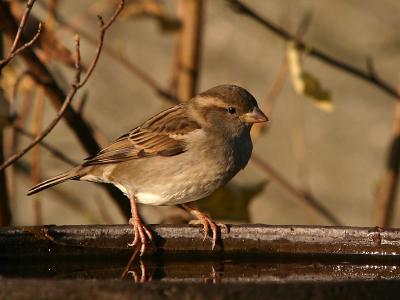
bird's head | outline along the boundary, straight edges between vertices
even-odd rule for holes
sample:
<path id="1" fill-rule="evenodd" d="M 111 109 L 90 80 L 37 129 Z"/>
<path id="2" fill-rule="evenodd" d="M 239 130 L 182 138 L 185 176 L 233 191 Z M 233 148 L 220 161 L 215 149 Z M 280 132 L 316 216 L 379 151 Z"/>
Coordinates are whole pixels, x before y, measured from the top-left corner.
<path id="1" fill-rule="evenodd" d="M 245 89 L 235 85 L 219 85 L 208 90 L 189 100 L 188 104 L 189 110 L 193 116 L 201 125 L 204 129 L 219 130 L 224 131 L 235 135 L 239 134 L 245 130 L 250 130 L 252 124 L 269 121 L 267 117 L 259 108 L 256 99 Z"/>

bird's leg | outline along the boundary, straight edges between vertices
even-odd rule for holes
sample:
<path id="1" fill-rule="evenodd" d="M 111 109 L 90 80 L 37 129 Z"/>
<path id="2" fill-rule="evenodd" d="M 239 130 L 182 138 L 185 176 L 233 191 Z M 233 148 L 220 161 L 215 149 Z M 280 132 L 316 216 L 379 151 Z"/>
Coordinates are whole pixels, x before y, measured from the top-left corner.
<path id="1" fill-rule="evenodd" d="M 220 224 L 217 225 L 213 220 L 204 213 L 200 211 L 196 208 L 189 204 L 182 204 L 179 206 L 191 214 L 196 217 L 203 226 L 204 230 L 204 241 L 209 235 L 211 229 L 212 247 L 213 250 L 214 248 L 216 243 L 217 237 L 217 233 L 218 225 L 219 225 L 220 225 L 224 232 L 228 232 L 228 227 L 224 224 Z"/>
<path id="2" fill-rule="evenodd" d="M 221 272 L 217 272 L 214 267 L 213 265 L 212 268 L 212 269 L 208 277 L 203 278 L 204 283 L 208 283 L 211 279 L 211 281 L 213 284 L 221 283 L 222 279 Z"/>
<path id="3" fill-rule="evenodd" d="M 140 279 L 136 271 L 132 270 L 127 272 L 132 276 L 135 284 L 140 283 L 145 283 L 148 281 L 146 276 L 147 274 L 147 270 L 145 265 L 141 260 L 140 263 L 140 273 L 141 271 Z M 153 280 L 152 279 L 151 275 L 149 278 L 149 281 Z"/>
<path id="4" fill-rule="evenodd" d="M 135 246 L 139 244 L 140 243 L 141 244 L 140 253 L 141 257 L 143 255 L 149 242 L 149 241 L 153 240 L 153 236 L 151 232 L 143 223 L 139 214 L 136 202 L 136 197 L 131 195 L 130 199 L 132 218 L 129 219 L 129 224 L 133 225 L 134 229 L 134 238 L 133 242 L 128 244 L 128 246 Z"/>

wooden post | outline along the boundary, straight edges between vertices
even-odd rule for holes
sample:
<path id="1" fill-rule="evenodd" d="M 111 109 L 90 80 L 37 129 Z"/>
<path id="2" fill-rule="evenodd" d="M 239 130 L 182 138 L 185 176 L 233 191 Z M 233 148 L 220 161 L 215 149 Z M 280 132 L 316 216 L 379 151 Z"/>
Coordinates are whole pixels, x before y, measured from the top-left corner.
<path id="1" fill-rule="evenodd" d="M 10 225 L 11 221 L 11 213 L 9 203 L 9 196 L 7 183 L 6 172 L 5 170 L 0 171 L 0 226 L 5 226 Z M 0 118 L 5 118 L 5 120 L 0 120 L 0 165 L 4 160 L 4 131 L 7 121 L 7 116 L 3 114 Z M 0 59 L 4 58 L 3 57 L 3 38 L 0 34 Z M 7 103 L 5 99 L 0 99 L 0 105 L 4 105 Z M 3 98 L 3 92 L 0 87 L 0 98 Z M 1 77 L 1 68 L 0 70 L 0 79 Z"/>
<path id="2" fill-rule="evenodd" d="M 179 38 L 179 68 L 177 89 L 178 99 L 185 101 L 193 97 L 197 93 L 197 88 L 200 58 L 201 38 L 202 32 L 203 0 L 181 0 L 179 4 L 178 13 L 182 22 L 182 26 Z"/>

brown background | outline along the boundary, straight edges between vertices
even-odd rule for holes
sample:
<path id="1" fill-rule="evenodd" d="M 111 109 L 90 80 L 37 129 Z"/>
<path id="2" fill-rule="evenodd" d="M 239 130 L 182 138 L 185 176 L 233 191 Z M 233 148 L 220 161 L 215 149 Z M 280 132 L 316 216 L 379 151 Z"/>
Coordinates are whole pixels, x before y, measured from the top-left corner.
<path id="1" fill-rule="evenodd" d="M 316 76 L 332 93 L 335 110 L 329 114 L 314 107 L 310 101 L 295 93 L 289 77 L 271 113 L 269 130 L 256 140 L 254 151 L 278 170 L 291 182 L 298 186 L 308 186 L 318 200 L 347 225 L 372 225 L 373 203 L 378 185 L 384 173 L 385 159 L 389 141 L 395 101 L 378 89 L 358 79 L 308 57 L 305 61 L 305 68 Z M 294 33 L 306 11 L 312 11 L 312 22 L 303 40 L 336 57 L 362 68 L 366 67 L 366 57 L 371 55 L 380 76 L 393 84 L 398 84 L 400 64 L 398 52 L 400 48 L 399 21 L 400 2 L 393 0 L 374 1 L 338 0 L 257 0 L 245 1 L 259 12 Z M 222 83 L 234 83 L 245 87 L 261 102 L 265 97 L 286 54 L 285 42 L 250 19 L 234 13 L 223 0 L 208 0 L 205 5 L 204 31 L 199 86 L 200 91 Z M 111 141 L 169 105 L 162 102 L 151 88 L 108 56 L 103 53 L 94 74 L 84 89 L 88 92 L 88 102 L 85 111 Z M 163 33 L 153 19 L 130 19 L 117 21 L 106 35 L 106 44 L 121 50 L 130 60 L 163 84 L 168 81 L 176 38 L 175 33 Z M 43 223 L 51 224 L 124 223 L 126 221 L 104 191 L 92 183 L 68 182 L 38 195 L 43 209 Z M 275 183 L 255 165 L 251 164 L 236 177 L 234 183 L 248 184 L 269 181 L 263 192 L 249 202 L 250 221 L 272 224 L 330 224 L 324 218 Z M 32 183 L 29 177 L 17 171 L 16 185 L 18 189 L 11 203 L 15 224 L 23 225 L 33 224 L 32 198 L 24 195 Z M 87 156 L 65 124 L 61 123 L 46 140 L 78 161 Z M 59 12 L 71 20 L 92 6 L 93 1 L 62 1 Z M 43 151 L 42 178 L 48 178 L 70 167 Z M 166 209 L 165 208 L 142 207 L 143 216 L 150 222 L 160 222 Z M 296 159 L 296 141 L 304 131 L 305 161 L 300 164 Z M 96 34 L 96 19 L 92 15 L 79 24 L 87 31 Z M 89 62 L 95 49 L 82 40 L 83 60 Z M 66 47 L 73 48 L 73 36 L 63 33 L 62 38 Z M 45 124 L 49 122 L 54 114 L 53 108 L 47 104 Z M 168 1 L 168 12 L 175 13 L 176 1 Z M 72 73 L 54 62 L 53 67 L 66 72 L 71 79 Z M 34 7 L 33 14 L 44 15 L 39 7 Z M 30 161 L 28 154 L 23 160 Z"/>

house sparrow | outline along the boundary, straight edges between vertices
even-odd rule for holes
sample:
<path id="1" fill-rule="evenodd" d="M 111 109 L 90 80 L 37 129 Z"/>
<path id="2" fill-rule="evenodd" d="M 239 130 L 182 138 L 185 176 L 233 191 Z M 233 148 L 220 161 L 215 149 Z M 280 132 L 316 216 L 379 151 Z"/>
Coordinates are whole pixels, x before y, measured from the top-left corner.
<path id="1" fill-rule="evenodd" d="M 177 105 L 159 113 L 142 124 L 123 135 L 110 145 L 95 155 L 86 159 L 81 165 L 31 188 L 27 194 L 30 195 L 68 180 L 81 180 L 115 184 L 130 200 L 132 217 L 128 222 L 134 226 L 135 237 L 130 246 L 140 245 L 141 254 L 145 252 L 147 242 L 153 239 L 151 231 L 143 224 L 137 208 L 137 203 L 153 205 L 178 205 L 197 218 L 204 228 L 204 240 L 208 236 L 211 229 L 212 249 L 215 245 L 217 236 L 217 224 L 206 215 L 188 203 L 204 198 L 229 181 L 235 174 L 246 166 L 252 151 L 252 142 L 250 136 L 250 130 L 253 123 L 264 122 L 269 120 L 258 107 L 256 100 L 247 90 L 235 85 L 221 85 L 210 89 L 181 104 Z"/>

